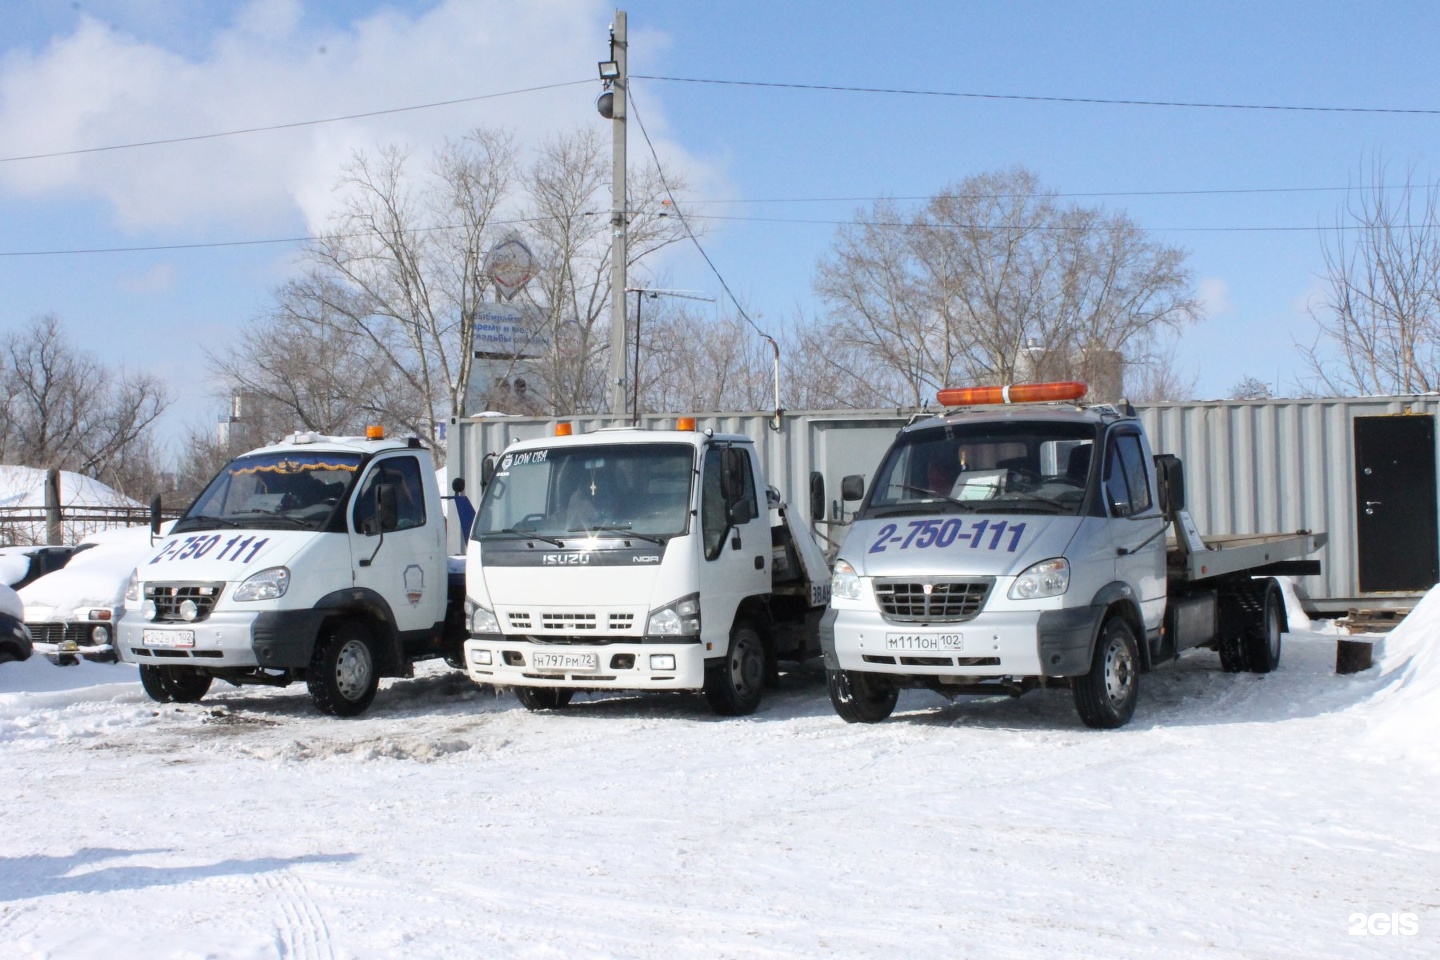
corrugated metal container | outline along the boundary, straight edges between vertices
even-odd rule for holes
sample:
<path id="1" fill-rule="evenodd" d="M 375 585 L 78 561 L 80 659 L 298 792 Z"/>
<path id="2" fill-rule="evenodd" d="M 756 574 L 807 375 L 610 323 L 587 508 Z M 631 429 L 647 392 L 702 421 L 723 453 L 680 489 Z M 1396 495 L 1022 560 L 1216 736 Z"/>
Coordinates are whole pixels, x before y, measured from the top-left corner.
<path id="1" fill-rule="evenodd" d="M 1156 452 L 1177 454 L 1185 464 L 1188 506 L 1201 532 L 1208 534 L 1325 531 L 1330 541 L 1321 556 L 1322 576 L 1299 578 L 1296 583 L 1316 608 L 1330 612 L 1352 606 L 1404 606 L 1419 598 L 1424 589 L 1361 592 L 1358 571 L 1355 418 L 1408 416 L 1433 418 L 1440 410 L 1440 396 L 1414 397 L 1198 402 L 1136 406 Z M 824 480 L 826 520 L 813 527 L 818 534 L 840 539 L 840 478 L 861 473 L 868 481 L 897 430 L 909 422 L 916 411 L 891 409 L 788 412 L 778 417 L 765 412 L 696 414 L 697 428 L 749 436 L 755 441 L 766 477 L 798 515 L 808 517 L 810 474 L 819 472 Z M 553 432 L 554 418 L 483 417 L 461 419 L 452 424 L 450 439 L 451 475 L 466 477 L 476 498 L 481 459 L 516 440 L 547 436 Z M 568 418 L 578 434 L 629 423 L 628 417 L 588 416 Z M 640 425 L 652 429 L 673 429 L 674 415 L 643 415 Z"/>

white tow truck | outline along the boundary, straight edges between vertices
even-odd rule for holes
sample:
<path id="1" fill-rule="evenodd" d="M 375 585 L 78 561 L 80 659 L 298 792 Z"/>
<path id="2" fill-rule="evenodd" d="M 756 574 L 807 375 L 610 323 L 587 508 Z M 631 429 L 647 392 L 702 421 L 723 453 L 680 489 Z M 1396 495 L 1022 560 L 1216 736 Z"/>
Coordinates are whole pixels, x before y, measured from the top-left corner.
<path id="1" fill-rule="evenodd" d="M 138 665 L 145 690 L 156 701 L 196 702 L 217 678 L 232 684 L 284 685 L 304 679 L 316 708 L 330 715 L 353 716 L 369 708 L 381 676 L 411 676 L 414 662 L 441 656 L 459 667 L 464 639 L 462 570 L 453 570 L 445 549 L 445 514 L 430 452 L 416 439 L 387 440 L 377 427 L 365 437 L 333 437 L 301 432 L 236 458 L 221 470 L 132 576 L 118 627 L 120 660 Z"/>
<path id="2" fill-rule="evenodd" d="M 1323 532 L 1201 537 L 1184 508 L 1183 470 L 1177 457 L 1153 455 L 1141 423 L 1127 406 L 1081 405 L 1085 384 L 1065 383 L 941 390 L 937 399 L 951 411 L 909 425 L 896 437 L 866 495 L 861 477 L 846 477 L 842 496 L 863 501 L 835 561 L 831 605 L 822 623 L 821 640 L 830 696 L 836 713 L 848 722 L 878 722 L 892 714 L 900 688 L 925 687 L 951 698 L 963 694 L 1023 693 L 1039 687 L 1069 686 L 1082 722 L 1097 729 L 1123 726 L 1134 713 L 1141 674 L 1195 646 L 1217 650 L 1224 670 L 1272 671 L 1278 664 L 1287 615 L 1275 575 L 1319 573 L 1319 560 L 1303 560 L 1326 543 Z"/>
<path id="3" fill-rule="evenodd" d="M 723 716 L 753 713 L 779 663 L 818 656 L 818 625 L 829 593 L 829 569 L 816 542 L 767 488 L 751 438 L 695 431 L 693 421 L 681 417 L 675 429 L 606 428 L 584 435 L 567 435 L 569 424 L 557 424 L 557 436 L 514 442 L 494 461 L 467 548 L 467 670 L 474 681 L 514 688 L 523 705 L 532 710 L 562 708 L 577 690 L 703 691 L 712 709 Z"/>

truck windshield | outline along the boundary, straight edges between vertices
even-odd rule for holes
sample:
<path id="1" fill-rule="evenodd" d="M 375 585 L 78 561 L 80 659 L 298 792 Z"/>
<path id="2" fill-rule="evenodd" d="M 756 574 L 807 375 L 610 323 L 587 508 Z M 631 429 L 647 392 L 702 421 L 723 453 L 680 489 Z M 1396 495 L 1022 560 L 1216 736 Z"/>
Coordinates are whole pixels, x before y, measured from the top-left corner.
<path id="1" fill-rule="evenodd" d="M 689 527 L 695 452 L 690 445 L 657 443 L 557 447 L 504 454 L 486 491 L 471 533 L 474 539 L 521 535 L 549 539 L 591 535 L 612 536 L 668 537 L 685 533 Z"/>
<path id="2" fill-rule="evenodd" d="M 321 530 L 344 499 L 361 465 L 360 454 L 319 452 L 315 453 L 286 452 L 243 457 L 231 462 L 214 478 L 172 530 L 176 532 L 233 527 L 267 527 Z"/>
<path id="3" fill-rule="evenodd" d="M 904 434 L 888 452 L 880 468 L 862 516 L 890 516 L 911 513 L 961 512 L 1079 514 L 1091 476 L 1090 466 L 1097 439 L 1097 427 L 1087 424 L 1034 421 L 987 422 L 945 424 Z"/>

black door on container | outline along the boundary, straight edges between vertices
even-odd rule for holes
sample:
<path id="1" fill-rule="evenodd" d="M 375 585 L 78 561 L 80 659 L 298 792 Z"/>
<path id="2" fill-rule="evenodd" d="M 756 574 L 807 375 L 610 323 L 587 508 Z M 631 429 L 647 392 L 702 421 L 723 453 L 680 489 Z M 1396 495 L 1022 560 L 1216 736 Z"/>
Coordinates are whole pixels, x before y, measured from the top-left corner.
<path id="1" fill-rule="evenodd" d="M 1434 422 L 1433 416 L 1399 415 L 1354 418 L 1357 532 L 1359 588 L 1362 593 L 1425 590 L 1440 582 L 1440 536 L 1437 532 L 1437 500 Z"/>

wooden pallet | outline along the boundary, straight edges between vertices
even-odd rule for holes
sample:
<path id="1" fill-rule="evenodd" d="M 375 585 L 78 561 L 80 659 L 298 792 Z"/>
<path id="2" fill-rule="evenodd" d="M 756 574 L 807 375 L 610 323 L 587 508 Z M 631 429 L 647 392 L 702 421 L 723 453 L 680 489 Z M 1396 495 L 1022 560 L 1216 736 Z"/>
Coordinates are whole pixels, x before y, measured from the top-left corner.
<path id="1" fill-rule="evenodd" d="M 1395 628 L 1411 610 L 1409 609 L 1378 609 L 1372 610 L 1351 608 L 1346 617 L 1338 618 L 1335 622 L 1350 634 L 1373 633 L 1387 633 Z"/>

